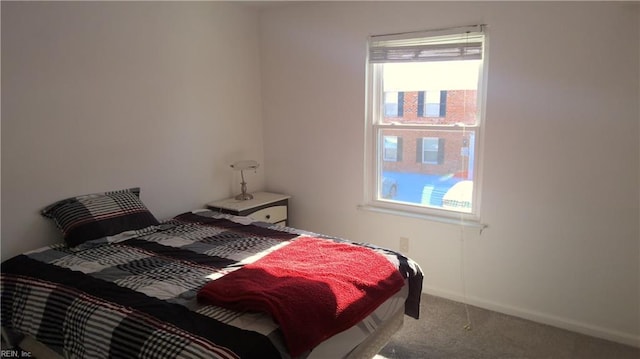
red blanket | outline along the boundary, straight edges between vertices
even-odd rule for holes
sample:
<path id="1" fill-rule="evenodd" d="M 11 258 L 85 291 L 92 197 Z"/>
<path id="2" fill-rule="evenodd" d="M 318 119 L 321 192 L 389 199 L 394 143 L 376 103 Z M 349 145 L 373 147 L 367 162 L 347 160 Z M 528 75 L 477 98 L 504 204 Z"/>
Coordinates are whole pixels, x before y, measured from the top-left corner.
<path id="1" fill-rule="evenodd" d="M 198 293 L 198 299 L 214 305 L 239 310 L 262 311 L 270 313 L 280 326 L 291 355 L 296 357 L 310 350 L 324 340 L 354 325 L 366 317 L 378 306 L 398 291 L 404 284 L 404 279 L 395 266 L 382 255 L 364 247 L 315 238 L 300 238 L 254 262 L 207 284 Z"/>

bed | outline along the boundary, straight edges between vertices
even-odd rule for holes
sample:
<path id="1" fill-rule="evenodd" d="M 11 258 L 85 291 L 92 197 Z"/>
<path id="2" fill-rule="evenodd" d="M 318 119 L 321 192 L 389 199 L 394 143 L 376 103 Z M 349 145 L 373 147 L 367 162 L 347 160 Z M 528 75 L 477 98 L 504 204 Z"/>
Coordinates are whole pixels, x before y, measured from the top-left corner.
<path id="1" fill-rule="evenodd" d="M 405 315 L 418 318 L 423 275 L 417 263 L 395 251 L 366 244 L 207 210 L 186 212 L 166 221 L 157 221 L 140 200 L 138 188 L 66 198 L 47 207 L 41 213 L 53 220 L 62 231 L 64 242 L 22 254 L 1 263 L 1 319 L 3 339 L 38 357 L 93 358 L 371 358 L 402 324 Z"/>

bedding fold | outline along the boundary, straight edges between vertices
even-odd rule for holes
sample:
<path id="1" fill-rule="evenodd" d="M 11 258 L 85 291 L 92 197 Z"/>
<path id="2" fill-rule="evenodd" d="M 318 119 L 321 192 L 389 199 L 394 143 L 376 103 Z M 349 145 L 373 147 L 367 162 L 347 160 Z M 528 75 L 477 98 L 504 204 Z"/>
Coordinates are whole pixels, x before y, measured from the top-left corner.
<path id="1" fill-rule="evenodd" d="M 313 237 L 301 237 L 258 260 L 220 278 L 207 283 L 199 290 L 197 296 L 199 301 L 235 310 L 268 312 L 281 328 L 287 346 L 293 358 L 304 354 L 326 339 L 356 324 L 370 314 L 378 306 L 398 291 L 406 282 L 396 267 L 382 255 L 365 247 Z"/>

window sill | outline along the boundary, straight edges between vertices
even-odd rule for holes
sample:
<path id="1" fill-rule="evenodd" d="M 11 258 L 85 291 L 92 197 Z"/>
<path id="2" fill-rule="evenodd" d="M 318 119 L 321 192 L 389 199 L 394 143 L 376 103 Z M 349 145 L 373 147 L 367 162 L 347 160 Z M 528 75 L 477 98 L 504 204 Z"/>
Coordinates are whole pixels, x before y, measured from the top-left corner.
<path id="1" fill-rule="evenodd" d="M 371 205 L 363 204 L 356 207 L 360 210 L 369 211 L 379 213 L 401 216 L 448 224 L 461 226 L 478 229 L 480 233 L 489 226 L 477 220 L 461 218 L 446 217 L 429 214 L 412 212 L 403 210 L 393 209 Z"/>

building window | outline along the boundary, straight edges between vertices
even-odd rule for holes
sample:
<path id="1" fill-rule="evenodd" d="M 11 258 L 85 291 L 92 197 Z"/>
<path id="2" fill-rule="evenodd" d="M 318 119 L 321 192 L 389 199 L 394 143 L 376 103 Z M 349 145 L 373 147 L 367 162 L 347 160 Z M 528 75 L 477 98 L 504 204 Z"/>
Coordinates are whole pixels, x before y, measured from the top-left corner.
<path id="1" fill-rule="evenodd" d="M 478 192 L 480 135 L 482 128 L 482 94 L 485 64 L 483 60 L 485 36 L 482 25 L 461 28 L 396 35 L 371 36 L 369 43 L 369 102 L 367 132 L 372 145 L 368 147 L 367 203 L 377 207 L 449 217 L 472 219 L 479 218 Z M 415 151 L 402 151 L 402 139 L 415 143 Z M 390 182 L 395 189 L 392 197 L 384 192 Z"/>
<path id="2" fill-rule="evenodd" d="M 383 141 L 383 161 L 396 162 L 401 161 L 402 151 L 402 138 L 395 136 L 384 136 Z"/>
<path id="3" fill-rule="evenodd" d="M 390 91 L 384 93 L 384 113 L 385 117 L 403 117 L 404 92 Z"/>
<path id="4" fill-rule="evenodd" d="M 420 153 L 418 154 L 417 158 L 421 163 L 428 164 L 444 164 L 444 139 L 431 137 L 421 138 L 421 141 L 418 141 L 420 149 Z"/>
<path id="5" fill-rule="evenodd" d="M 446 113 L 447 91 L 431 90 L 433 91 L 423 91 L 419 92 L 418 97 L 418 117 L 446 117 Z"/>

